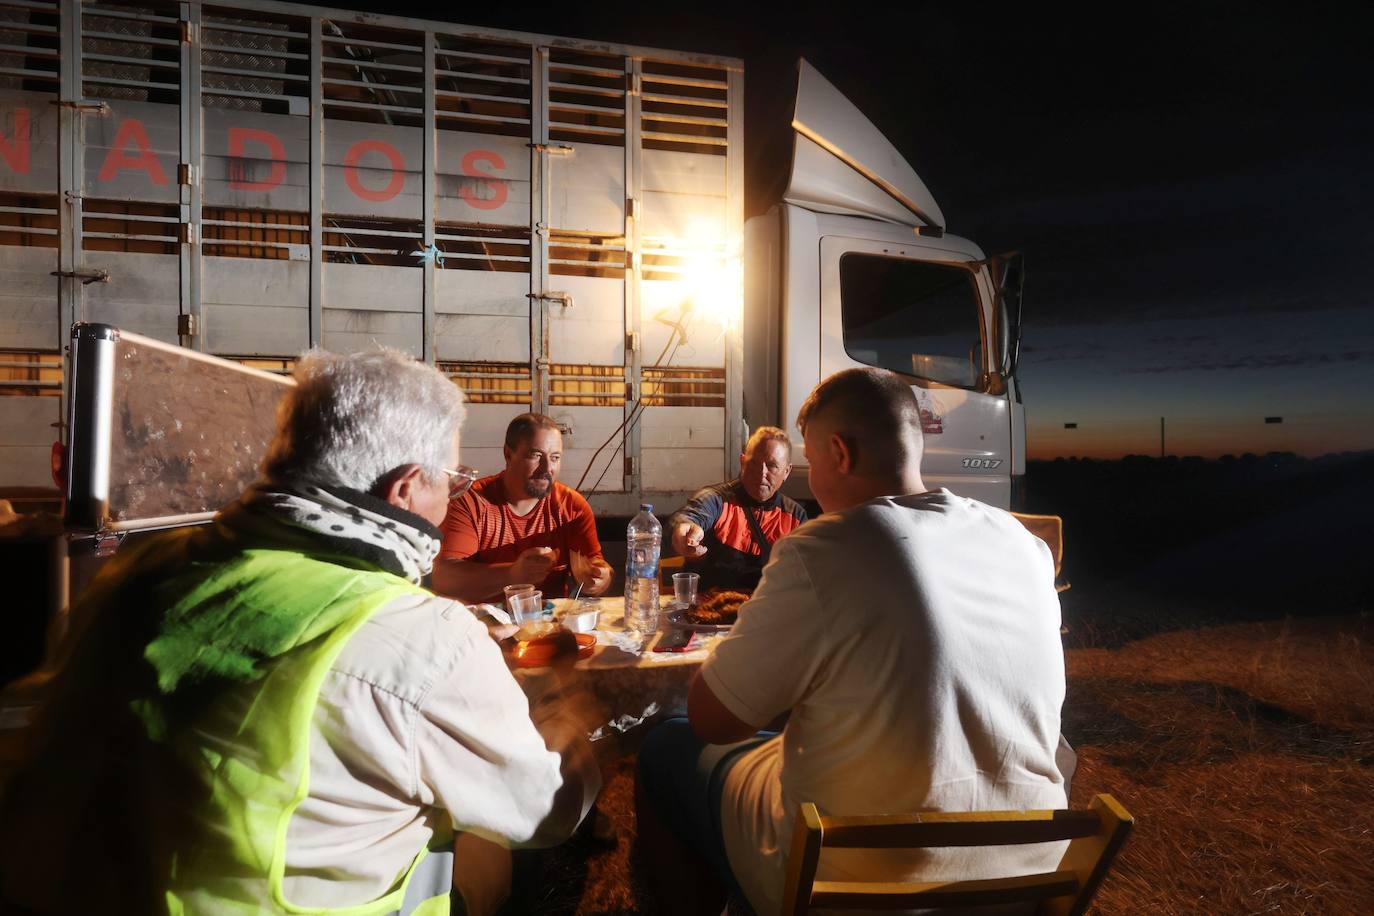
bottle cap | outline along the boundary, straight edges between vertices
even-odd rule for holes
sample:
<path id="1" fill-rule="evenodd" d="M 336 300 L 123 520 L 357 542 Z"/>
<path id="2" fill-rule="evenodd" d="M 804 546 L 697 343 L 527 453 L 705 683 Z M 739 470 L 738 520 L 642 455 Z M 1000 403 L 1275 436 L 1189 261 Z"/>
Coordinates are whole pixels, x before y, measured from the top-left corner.
<path id="1" fill-rule="evenodd" d="M 653 505 L 649 503 L 644 503 L 640 504 L 640 511 L 652 513 L 653 509 Z"/>

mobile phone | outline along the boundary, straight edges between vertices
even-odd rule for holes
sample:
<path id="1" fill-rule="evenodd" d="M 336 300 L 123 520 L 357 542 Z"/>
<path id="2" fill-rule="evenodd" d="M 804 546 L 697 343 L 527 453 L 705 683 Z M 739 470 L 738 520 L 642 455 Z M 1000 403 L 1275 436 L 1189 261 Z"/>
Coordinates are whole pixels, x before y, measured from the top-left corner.
<path id="1" fill-rule="evenodd" d="M 695 634 L 686 630 L 674 628 L 661 633 L 653 649 L 656 652 L 684 652 L 689 650 Z"/>

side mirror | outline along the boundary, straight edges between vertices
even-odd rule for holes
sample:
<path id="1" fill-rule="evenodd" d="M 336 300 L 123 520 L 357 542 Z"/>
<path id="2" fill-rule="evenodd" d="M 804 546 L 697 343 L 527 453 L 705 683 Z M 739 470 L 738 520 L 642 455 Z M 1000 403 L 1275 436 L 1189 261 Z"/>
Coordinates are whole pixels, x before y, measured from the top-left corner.
<path id="1" fill-rule="evenodd" d="M 1004 378 L 1010 378 L 1015 375 L 1018 367 L 1021 341 L 1023 291 L 1024 287 L 1024 258 L 1019 252 L 1013 251 L 988 259 L 994 290 L 994 313 L 998 326 L 999 368 Z"/>

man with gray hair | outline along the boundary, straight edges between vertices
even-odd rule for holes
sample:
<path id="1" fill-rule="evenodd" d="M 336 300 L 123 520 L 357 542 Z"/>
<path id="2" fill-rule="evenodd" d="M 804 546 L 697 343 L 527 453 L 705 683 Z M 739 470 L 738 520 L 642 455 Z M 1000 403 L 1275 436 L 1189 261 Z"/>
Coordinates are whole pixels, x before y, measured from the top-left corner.
<path id="1" fill-rule="evenodd" d="M 463 606 L 419 587 L 437 555 L 446 508 L 478 475 L 458 464 L 462 395 L 442 374 L 395 350 L 343 356 L 315 351 L 302 357 L 278 412 L 278 429 L 257 483 L 206 526 L 170 532 L 122 551 L 72 610 L 73 629 L 26 745 L 26 755 L 0 803 L 5 832 L 0 857 L 4 903 L 34 912 L 281 911 L 298 906 L 320 912 L 363 906 L 370 912 L 408 912 L 426 900 L 446 912 L 450 889 L 469 913 L 494 910 L 509 883 L 509 855 L 497 843 L 548 843 L 566 838 L 591 803 L 582 783 L 562 779 L 559 755 L 548 750 L 529 718 L 528 705 L 484 627 Z"/>
<path id="2" fill-rule="evenodd" d="M 737 479 L 703 488 L 671 518 L 669 525 L 674 549 L 685 558 L 688 570 L 699 572 L 701 588 L 755 588 L 770 556 L 773 543 L 807 521 L 805 508 L 779 491 L 791 472 L 792 444 L 785 430 L 763 425 L 751 434 L 740 457 L 740 474 Z"/>
<path id="3" fill-rule="evenodd" d="M 719 881 L 744 893 L 759 914 L 780 909 L 791 828 L 801 802 L 814 802 L 824 814 L 849 815 L 946 810 L 1048 809 L 1066 807 L 1066 785 L 1055 758 L 1065 683 L 1053 565 L 1048 549 L 1008 513 L 942 489 L 927 491 L 921 476 L 922 435 L 918 403 L 906 381 L 889 371 L 864 368 L 840 372 L 819 383 L 799 412 L 811 488 L 825 513 L 777 543 L 759 587 L 689 688 L 688 720 L 669 721 L 648 736 L 640 754 L 641 837 L 661 825 L 707 863 Z M 840 850 L 822 859 L 818 878 L 841 881 L 897 872 L 910 881 L 934 881 L 1042 871 L 1057 864 L 1063 844 L 1040 844 L 1000 852 L 955 848 L 917 852 Z M 789 714 L 782 735 L 750 736 L 783 714 Z M 681 873 L 684 852 L 669 856 Z M 699 911 L 719 912 L 706 899 Z"/>

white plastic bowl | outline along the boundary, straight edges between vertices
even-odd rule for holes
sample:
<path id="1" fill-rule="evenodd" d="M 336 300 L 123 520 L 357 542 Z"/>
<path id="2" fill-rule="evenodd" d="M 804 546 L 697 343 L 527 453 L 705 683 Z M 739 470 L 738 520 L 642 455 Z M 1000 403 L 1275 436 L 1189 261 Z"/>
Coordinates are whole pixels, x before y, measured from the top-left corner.
<path id="1" fill-rule="evenodd" d="M 576 633 L 589 633 L 595 630 L 599 622 L 600 610 L 600 602 L 596 599 L 584 599 L 578 601 L 574 608 L 561 616 L 560 621 L 565 628 Z"/>

